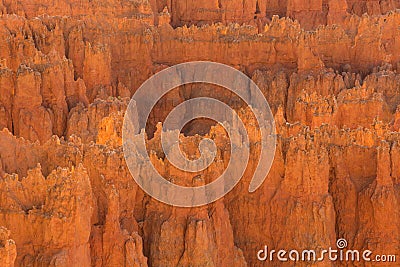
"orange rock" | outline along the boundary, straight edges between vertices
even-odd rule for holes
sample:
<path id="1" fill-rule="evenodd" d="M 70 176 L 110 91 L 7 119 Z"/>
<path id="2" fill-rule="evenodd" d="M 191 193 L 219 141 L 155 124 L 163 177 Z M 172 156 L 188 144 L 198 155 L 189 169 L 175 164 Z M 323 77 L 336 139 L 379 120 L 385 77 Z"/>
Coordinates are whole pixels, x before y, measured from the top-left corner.
<path id="1" fill-rule="evenodd" d="M 307 249 L 334 247 L 337 238 L 346 238 L 350 249 L 372 249 L 375 253 L 396 254 L 400 243 L 399 216 L 400 151 L 399 147 L 400 111 L 400 24 L 399 1 L 323 0 L 169 1 L 153 0 L 31 1 L 0 1 L 0 172 L 0 266 L 50 266 L 263 266 L 256 258 L 257 251 L 267 245 L 272 248 Z M 260 133 L 254 118 L 238 97 L 218 87 L 198 84 L 179 87 L 159 101 L 152 112 L 147 126 L 148 148 L 152 162 L 166 179 L 185 186 L 195 186 L 210 182 L 223 172 L 231 156 L 229 139 L 221 127 L 205 120 L 192 121 L 183 131 L 180 147 L 192 159 L 200 155 L 197 145 L 203 137 L 214 138 L 218 148 L 216 160 L 202 173 L 182 173 L 167 160 L 160 146 L 161 122 L 172 109 L 187 99 L 204 96 L 216 98 L 234 107 L 247 126 L 251 149 L 249 165 L 242 180 L 228 195 L 212 204 L 190 209 L 173 207 L 160 203 L 144 193 L 133 180 L 126 165 L 121 145 L 123 116 L 129 99 L 141 84 L 153 74 L 172 65 L 193 60 L 219 61 L 241 70 L 257 84 L 271 106 L 277 127 L 277 147 L 272 169 L 262 186 L 254 193 L 246 192 L 258 159 Z M 328 261 L 314 264 L 327 267 Z"/>
<path id="2" fill-rule="evenodd" d="M 8 193 L 3 195 L 2 210 L 8 211 L 0 216 L 0 224 L 5 225 L 13 231 L 19 233 L 14 242 L 20 247 L 16 263 L 23 266 L 43 261 L 43 264 L 57 263 L 61 266 L 75 266 L 79 263 L 85 266 L 90 265 L 90 252 L 88 243 L 90 231 L 90 219 L 87 215 L 92 210 L 92 194 L 88 177 L 82 166 L 69 170 L 60 168 L 54 171 L 45 179 L 41 172 L 40 166 L 28 172 L 28 176 L 20 181 L 17 175 L 6 175 L 0 186 Z"/>
<path id="3" fill-rule="evenodd" d="M 10 231 L 3 227 L 0 227 L 0 266 L 3 267 L 12 267 L 14 266 L 14 262 L 17 254 L 16 247 L 14 240 L 10 239 Z"/>

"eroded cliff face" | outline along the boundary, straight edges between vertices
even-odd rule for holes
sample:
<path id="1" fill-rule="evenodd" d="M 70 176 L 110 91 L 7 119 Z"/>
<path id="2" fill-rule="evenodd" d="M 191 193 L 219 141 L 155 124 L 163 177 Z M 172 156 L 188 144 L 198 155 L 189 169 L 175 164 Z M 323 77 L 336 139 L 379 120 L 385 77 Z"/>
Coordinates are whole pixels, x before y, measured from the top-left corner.
<path id="1" fill-rule="evenodd" d="M 256 253 L 266 245 L 272 248 L 312 249 L 334 247 L 337 238 L 345 238 L 353 249 L 370 249 L 376 254 L 397 254 L 400 248 L 400 134 L 400 13 L 393 10 L 400 5 L 397 1 L 143 1 L 0 1 L 0 118 L 0 244 L 0 266 L 268 266 L 281 262 L 258 262 Z M 257 84 L 269 102 L 276 121 L 278 136 L 277 149 L 272 169 L 260 189 L 253 193 L 246 192 L 258 159 L 257 152 L 251 154 L 249 166 L 241 182 L 224 199 L 200 208 L 176 208 L 161 203 L 146 195 L 133 180 L 126 165 L 121 145 L 123 117 L 131 96 L 142 83 L 153 74 L 171 65 L 194 60 L 207 60 L 228 64 L 244 72 Z M 217 160 L 203 173 L 183 176 L 166 159 L 160 145 L 160 123 L 171 109 L 187 99 L 202 96 L 211 96 L 224 101 L 236 109 L 248 127 L 252 150 L 257 151 L 257 130 L 248 109 L 228 92 L 198 83 L 178 88 L 159 101 L 150 118 L 148 128 L 148 150 L 157 169 L 167 179 L 190 187 L 207 183 L 223 172 L 230 158 L 229 140 L 221 127 L 200 121 L 187 129 L 187 136 L 181 135 L 182 148 L 188 155 L 199 156 L 197 145 L 204 136 L 214 139 L 218 145 Z M 319 262 L 316 266 L 334 266 L 332 262 Z"/>
<path id="2" fill-rule="evenodd" d="M 382 14 L 400 7 L 400 2 L 396 0 L 313 0 L 309 1 L 289 0 L 280 1 L 276 0 L 271 1 L 263 0 L 219 0 L 203 1 L 185 0 L 181 1 L 175 0 L 140 0 L 130 1 L 126 0 L 120 1 L 113 0 L 109 1 L 100 0 L 94 1 L 84 1 L 80 0 L 68 1 L 63 0 L 51 1 L 31 1 L 27 3 L 19 0 L 14 1 L 2 0 L 0 7 L 2 13 L 13 13 L 30 18 L 43 14 L 79 17 L 101 16 L 124 17 L 137 18 L 144 22 L 157 25 L 170 22 L 173 27 L 193 24 L 201 25 L 219 22 L 227 23 L 234 22 L 258 25 L 267 23 L 275 15 L 297 19 L 305 28 L 312 28 L 322 24 L 330 24 L 342 22 L 345 17 L 352 14 L 360 16 L 364 14 L 375 15 Z"/>

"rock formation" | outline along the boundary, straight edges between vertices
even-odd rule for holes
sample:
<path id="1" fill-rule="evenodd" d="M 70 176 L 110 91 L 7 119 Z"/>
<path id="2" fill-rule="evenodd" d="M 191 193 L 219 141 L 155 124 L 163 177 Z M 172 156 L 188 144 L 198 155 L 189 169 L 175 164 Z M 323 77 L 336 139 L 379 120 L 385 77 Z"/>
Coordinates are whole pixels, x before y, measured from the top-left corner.
<path id="1" fill-rule="evenodd" d="M 266 245 L 272 248 L 315 249 L 334 247 L 337 239 L 346 238 L 349 248 L 372 251 L 376 254 L 397 254 L 400 247 L 400 31 L 400 2 L 396 0 L 379 1 L 325 0 L 168 1 L 154 0 L 36 1 L 0 0 L 0 266 L 268 266 L 257 260 L 256 252 Z M 203 173 L 183 176 L 165 157 L 160 145 L 160 124 L 174 107 L 191 97 L 208 96 L 220 99 L 236 109 L 249 127 L 252 151 L 248 168 L 242 180 L 228 195 L 212 204 L 197 208 L 176 208 L 158 202 L 143 192 L 133 180 L 125 162 L 122 146 L 122 123 L 129 99 L 143 82 L 153 74 L 172 65 L 193 60 L 214 61 L 227 64 L 241 70 L 255 82 L 268 100 L 275 118 L 278 133 L 276 154 L 271 171 L 260 189 L 253 193 L 246 192 L 258 159 L 257 131 L 248 110 L 239 99 L 226 90 L 202 84 L 188 85 L 177 88 L 161 99 L 151 114 L 147 127 L 148 149 L 154 164 L 166 179 L 189 186 L 209 183 L 224 170 L 230 157 L 228 138 L 219 125 L 199 120 L 181 134 L 181 148 L 188 155 L 199 156 L 197 145 L 204 136 L 214 139 L 218 145 L 218 159 Z M 334 266 L 330 261 L 309 263 L 314 266 Z M 278 261 L 270 266 L 281 266 Z"/>

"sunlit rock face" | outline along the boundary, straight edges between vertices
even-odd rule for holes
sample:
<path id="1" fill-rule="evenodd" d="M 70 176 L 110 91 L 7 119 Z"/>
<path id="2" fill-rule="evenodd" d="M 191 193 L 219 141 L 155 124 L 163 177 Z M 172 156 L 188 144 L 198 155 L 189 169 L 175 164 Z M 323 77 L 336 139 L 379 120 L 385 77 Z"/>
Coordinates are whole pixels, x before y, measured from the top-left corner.
<path id="1" fill-rule="evenodd" d="M 266 245 L 272 248 L 311 249 L 334 247 L 338 238 L 346 238 L 349 248 L 372 251 L 376 254 L 396 254 L 400 246 L 400 133 L 400 24 L 399 1 L 352 1 L 348 0 L 278 1 L 251 0 L 243 1 L 127 1 L 64 1 L 4 1 L 0 2 L 0 206 L 0 266 L 267 266 L 257 259 L 257 252 Z M 191 158 L 199 157 L 198 143 L 205 137 L 213 139 L 218 147 L 216 159 L 206 171 L 193 174 L 180 172 L 166 158 L 160 144 L 162 122 L 173 108 L 188 99 L 204 96 L 214 97 L 233 107 L 244 121 L 250 140 L 250 162 L 243 178 L 229 194 L 214 203 L 199 208 L 178 208 L 163 204 L 144 193 L 134 181 L 126 165 L 122 144 L 122 126 L 129 99 L 146 79 L 169 66 L 194 60 L 213 61 L 227 64 L 243 72 L 256 83 L 268 101 L 274 115 L 278 135 L 275 157 L 271 170 L 261 187 L 252 194 L 247 190 L 258 161 L 258 131 L 248 108 L 229 91 L 204 84 L 186 85 L 175 89 L 159 101 L 149 118 L 147 129 L 147 148 L 154 166 L 166 179 L 185 186 L 197 186 L 211 182 L 223 172 L 230 159 L 230 141 L 222 127 L 209 121 L 198 120 L 185 127 L 180 137 L 182 151 Z M 316 266 L 333 266 L 332 262 L 309 263 Z M 279 261 L 271 266 L 281 266 Z"/>

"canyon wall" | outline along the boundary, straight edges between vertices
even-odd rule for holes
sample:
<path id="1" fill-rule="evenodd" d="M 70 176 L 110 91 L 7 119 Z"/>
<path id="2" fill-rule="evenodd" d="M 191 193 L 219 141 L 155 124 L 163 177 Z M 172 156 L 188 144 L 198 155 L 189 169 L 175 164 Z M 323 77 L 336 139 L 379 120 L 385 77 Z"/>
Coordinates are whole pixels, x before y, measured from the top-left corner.
<path id="1" fill-rule="evenodd" d="M 273 248 L 314 249 L 334 247 L 337 239 L 346 238 L 349 248 L 372 251 L 376 254 L 397 254 L 400 248 L 400 73 L 400 24 L 399 1 L 249 1 L 69 1 L 1 0 L 0 8 L 0 176 L 0 266 L 282 266 L 279 262 L 259 262 L 256 253 L 266 245 Z M 218 145 L 218 159 L 203 173 L 183 176 L 169 163 L 160 147 L 160 123 L 171 109 L 187 99 L 202 96 L 212 96 L 234 106 L 249 128 L 252 152 L 249 165 L 241 182 L 224 198 L 206 206 L 190 209 L 173 207 L 160 203 L 144 193 L 133 180 L 126 165 L 121 144 L 123 117 L 131 96 L 147 78 L 168 66 L 194 60 L 214 61 L 230 65 L 244 72 L 257 84 L 270 104 L 277 126 L 277 150 L 271 171 L 260 189 L 253 193 L 246 192 L 257 162 L 257 132 L 248 110 L 229 92 L 201 84 L 180 87 L 161 99 L 153 112 L 148 125 L 148 150 L 157 169 L 166 178 L 190 186 L 207 183 L 222 173 L 230 157 L 228 139 L 221 127 L 200 122 L 181 136 L 183 152 L 198 157 L 197 145 L 205 136 L 214 139 Z M 328 261 L 308 263 L 314 266 L 337 266 Z"/>
<path id="2" fill-rule="evenodd" d="M 123 0 L 119 1 L 115 0 L 106 1 L 102 0 L 89 1 L 79 0 L 68 1 L 64 0 L 50 1 L 40 1 L 2 0 L 0 6 L 2 13 L 12 13 L 31 18 L 43 15 L 52 15 L 78 17 L 78 18 L 96 16 L 117 17 L 121 18 L 126 17 L 139 19 L 144 22 L 157 25 L 161 22 L 169 22 L 174 27 L 193 24 L 202 25 L 219 22 L 228 23 L 233 22 L 257 25 L 266 23 L 275 15 L 297 19 L 305 28 L 312 28 L 322 24 L 333 24 L 342 22 L 345 17 L 352 14 L 360 16 L 364 14 L 374 15 L 383 14 L 400 7 L 400 1 L 396 0 L 314 0 L 310 1 L 296 0 L 273 1 L 261 0 L 214 0 L 208 1 L 180 0 L 137 0 L 133 1 Z"/>

